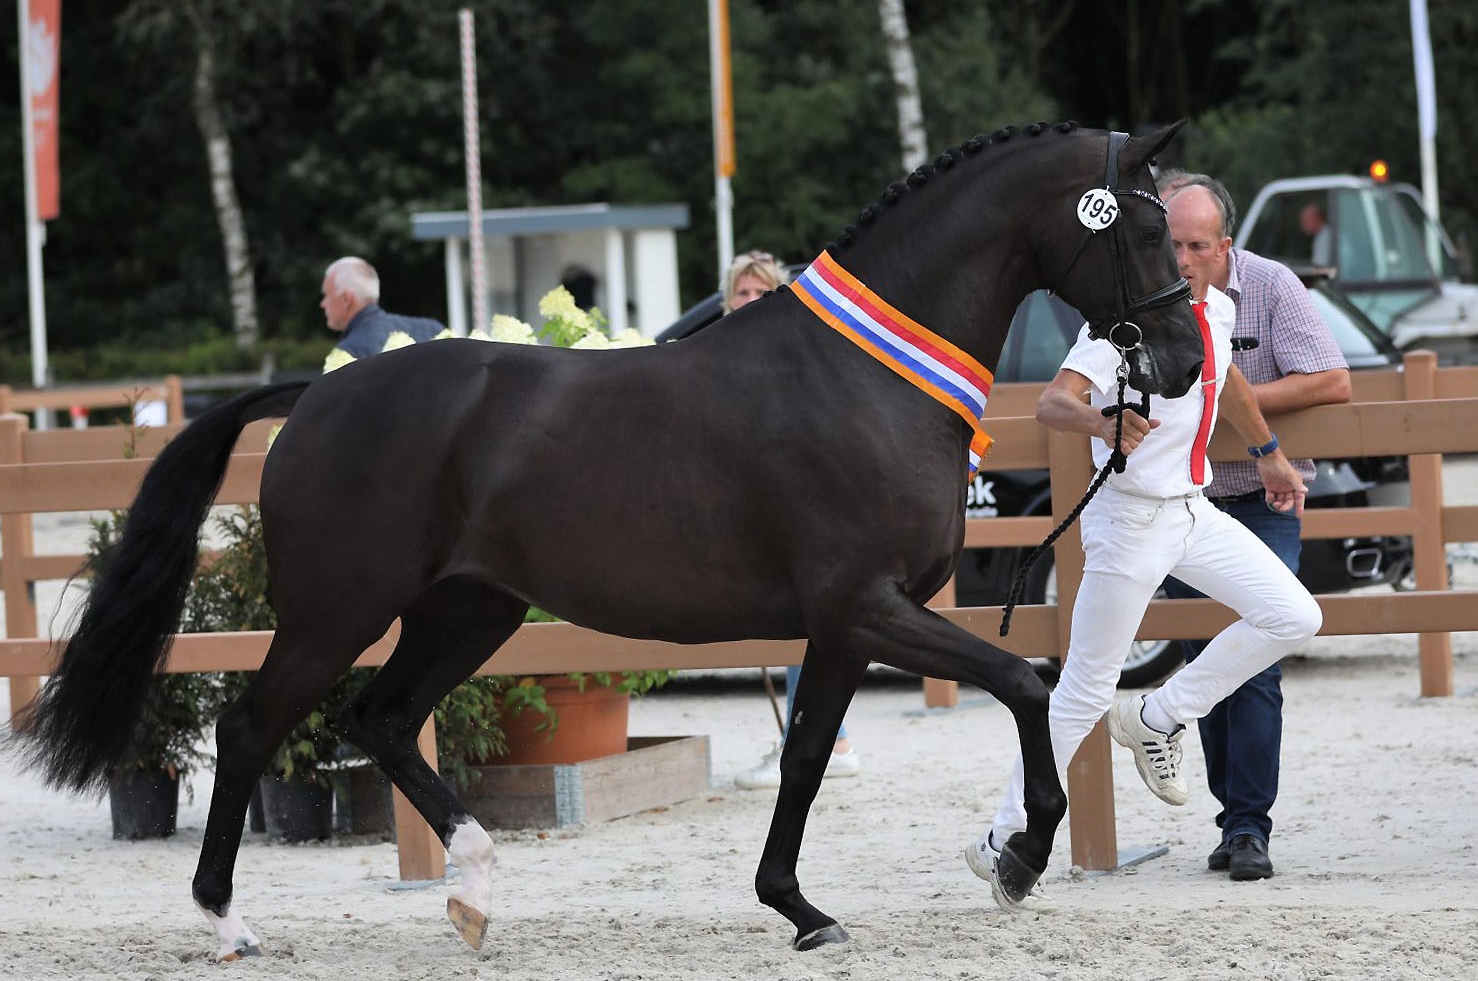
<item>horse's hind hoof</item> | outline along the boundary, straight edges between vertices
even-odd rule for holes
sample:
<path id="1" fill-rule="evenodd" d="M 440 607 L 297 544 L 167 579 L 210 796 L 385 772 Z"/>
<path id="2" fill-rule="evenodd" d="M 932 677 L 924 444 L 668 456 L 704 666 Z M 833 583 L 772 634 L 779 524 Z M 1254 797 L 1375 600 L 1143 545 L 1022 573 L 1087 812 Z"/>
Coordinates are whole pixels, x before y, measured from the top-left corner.
<path id="1" fill-rule="evenodd" d="M 1028 867 L 1017 855 L 1009 843 L 1000 852 L 996 867 L 996 880 L 1002 890 L 1013 903 L 1021 903 L 1028 896 L 1040 877 L 1041 873 Z"/>
<path id="2" fill-rule="evenodd" d="M 474 950 L 480 950 L 488 925 L 487 917 L 470 905 L 452 896 L 447 901 L 447 915 L 463 940 Z"/>
<path id="3" fill-rule="evenodd" d="M 825 945 L 845 943 L 849 941 L 850 937 L 840 925 L 834 923 L 803 935 L 798 934 L 792 945 L 796 951 L 808 951 Z"/>
<path id="4" fill-rule="evenodd" d="M 246 958 L 262 956 L 262 949 L 256 945 L 242 945 L 234 948 L 218 956 L 218 963 L 232 963 Z"/>

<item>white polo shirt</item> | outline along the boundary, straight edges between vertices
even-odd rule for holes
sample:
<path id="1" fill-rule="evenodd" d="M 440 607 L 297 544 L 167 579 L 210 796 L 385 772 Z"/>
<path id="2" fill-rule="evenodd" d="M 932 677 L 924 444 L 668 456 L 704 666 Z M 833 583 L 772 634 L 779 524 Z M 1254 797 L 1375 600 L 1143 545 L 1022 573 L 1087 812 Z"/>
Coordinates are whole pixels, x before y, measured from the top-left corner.
<path id="1" fill-rule="evenodd" d="M 1110 487 L 1147 497 L 1171 497 L 1191 493 L 1212 481 L 1211 465 L 1206 462 L 1202 481 L 1192 480 L 1191 459 L 1203 413 L 1203 388 L 1211 398 L 1211 424 L 1214 431 L 1216 404 L 1232 358 L 1231 337 L 1236 315 L 1234 301 L 1214 287 L 1209 287 L 1205 314 L 1211 330 L 1215 372 L 1214 391 L 1211 385 L 1196 384 L 1181 398 L 1169 400 L 1153 394 L 1150 401 L 1151 417 L 1161 422 L 1130 455 L 1124 473 L 1111 475 L 1107 483 Z M 1096 409 L 1116 403 L 1120 354 L 1107 340 L 1089 340 L 1085 324 L 1061 367 L 1083 374 L 1092 384 L 1089 401 Z M 1096 436 L 1091 442 L 1095 466 L 1100 468 L 1107 462 L 1111 447 Z M 1138 406 L 1142 394 L 1130 386 L 1126 386 L 1125 403 Z"/>

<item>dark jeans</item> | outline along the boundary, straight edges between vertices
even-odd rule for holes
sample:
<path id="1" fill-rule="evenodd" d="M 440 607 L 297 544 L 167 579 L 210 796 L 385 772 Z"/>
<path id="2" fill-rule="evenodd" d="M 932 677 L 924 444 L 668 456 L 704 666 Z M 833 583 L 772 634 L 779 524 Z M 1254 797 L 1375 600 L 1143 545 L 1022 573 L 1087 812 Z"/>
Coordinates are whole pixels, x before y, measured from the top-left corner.
<path id="1" fill-rule="evenodd" d="M 1267 842 L 1273 826 L 1269 812 L 1277 796 L 1282 723 L 1281 667 L 1276 663 L 1245 682 L 1199 722 L 1209 788 L 1223 807 L 1216 820 L 1224 842 L 1244 832 Z M 1217 502 L 1217 506 L 1249 528 L 1295 573 L 1299 569 L 1301 519 L 1292 515 L 1274 512 L 1260 499 Z M 1203 595 L 1171 577 L 1165 583 L 1167 595 L 1173 598 L 1191 598 Z M 1181 641 L 1186 662 L 1191 662 L 1206 647 L 1206 641 Z"/>

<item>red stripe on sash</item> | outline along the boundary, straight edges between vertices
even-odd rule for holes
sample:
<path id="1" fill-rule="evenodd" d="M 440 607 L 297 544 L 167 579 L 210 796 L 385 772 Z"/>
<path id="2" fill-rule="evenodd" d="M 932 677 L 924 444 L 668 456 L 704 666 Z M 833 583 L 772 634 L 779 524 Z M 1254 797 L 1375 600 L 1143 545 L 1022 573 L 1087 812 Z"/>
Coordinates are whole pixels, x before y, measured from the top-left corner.
<path id="1" fill-rule="evenodd" d="M 1198 431 L 1193 444 L 1190 460 L 1190 474 L 1192 482 L 1197 486 L 1202 486 L 1206 481 L 1207 448 L 1215 415 L 1216 399 L 1216 370 L 1214 346 L 1210 326 L 1205 313 L 1206 301 L 1191 304 L 1202 336 L 1204 358 L 1201 376 L 1201 389 L 1203 405 Z"/>

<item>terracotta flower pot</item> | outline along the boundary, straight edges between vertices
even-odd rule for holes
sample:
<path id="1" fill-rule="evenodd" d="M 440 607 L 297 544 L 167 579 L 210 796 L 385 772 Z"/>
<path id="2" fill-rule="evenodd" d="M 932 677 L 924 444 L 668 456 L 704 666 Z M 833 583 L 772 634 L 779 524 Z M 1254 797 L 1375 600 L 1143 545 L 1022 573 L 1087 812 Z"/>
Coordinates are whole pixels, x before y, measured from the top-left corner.
<path id="1" fill-rule="evenodd" d="M 601 686 L 587 679 L 583 693 L 577 681 L 563 675 L 536 678 L 546 691 L 546 701 L 557 714 L 557 724 L 553 730 L 536 728 L 547 720 L 542 713 L 531 710 L 501 719 L 509 751 L 508 755 L 488 761 L 493 765 L 567 764 L 626 752 L 630 701 L 629 693 Z"/>

